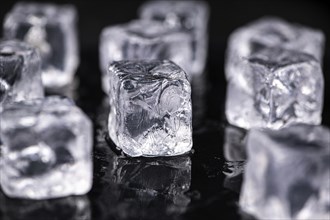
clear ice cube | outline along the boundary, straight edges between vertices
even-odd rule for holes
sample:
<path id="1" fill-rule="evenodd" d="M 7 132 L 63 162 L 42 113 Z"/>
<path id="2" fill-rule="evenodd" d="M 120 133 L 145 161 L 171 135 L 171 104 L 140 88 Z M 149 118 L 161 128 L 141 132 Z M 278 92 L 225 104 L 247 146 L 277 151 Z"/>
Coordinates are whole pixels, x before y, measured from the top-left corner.
<path id="1" fill-rule="evenodd" d="M 9 39 L 16 38 L 25 41 L 39 49 L 42 61 L 42 78 L 44 86 L 49 90 L 56 89 L 66 86 L 71 83 L 79 62 L 78 51 L 78 43 L 76 26 L 77 14 L 75 8 L 71 5 L 58 5 L 46 3 L 30 3 L 20 2 L 15 5 L 5 18 L 4 25 L 4 36 Z"/>
<path id="2" fill-rule="evenodd" d="M 3 190 L 8 197 L 13 197 L 31 199 L 47 199 L 61 197 L 71 195 L 78 195 L 85 194 L 91 188 L 92 180 L 92 160 L 91 156 L 92 146 L 92 126 L 91 122 L 84 113 L 69 100 L 54 96 L 44 99 L 40 99 L 29 101 L 19 102 L 6 106 L 0 116 L 0 136 L 3 143 L 2 147 L 1 162 L 1 173 L 0 182 Z"/>
<path id="3" fill-rule="evenodd" d="M 320 63 L 322 62 L 325 40 L 324 34 L 321 31 L 297 24 L 291 24 L 279 18 L 271 17 L 266 17 L 258 20 L 238 29 L 231 34 L 228 43 L 225 72 L 227 79 L 237 84 L 244 89 L 249 90 L 249 85 L 245 81 L 252 77 L 252 75 L 245 76 L 243 72 L 245 68 L 244 59 L 254 54 L 258 54 L 259 51 L 267 47 L 280 48 L 309 54 L 315 57 Z"/>
<path id="4" fill-rule="evenodd" d="M 324 127 L 318 126 L 300 124 L 278 130 L 251 130 L 248 136 L 247 150 L 248 156 L 248 160 L 244 175 L 244 180 L 239 203 L 242 209 L 246 212 L 252 214 L 261 219 L 329 219 L 330 213 L 330 130 Z"/>
<path id="5" fill-rule="evenodd" d="M 97 185 L 97 192 L 93 198 L 95 202 L 93 206 L 98 211 L 97 217 L 92 215 L 98 219 L 157 219 L 159 216 L 174 219 L 179 215 L 186 211 L 191 200 L 188 194 L 191 183 L 191 172 L 192 164 L 190 155 L 185 155 L 173 157 L 139 158 L 126 158 L 119 154 L 109 148 L 109 140 L 107 140 L 107 130 L 104 122 L 107 117 L 109 105 L 104 102 L 100 108 L 96 122 L 97 127 L 93 154 L 95 167 L 94 168 L 94 181 Z"/>
<path id="6" fill-rule="evenodd" d="M 241 73 L 249 89 L 247 90 L 233 79 L 228 82 L 226 106 L 226 114 L 228 122 L 231 124 L 248 129 L 252 127 L 268 127 L 274 129 L 278 129 L 293 123 L 320 124 L 323 105 L 323 89 L 324 85 L 323 74 L 319 62 L 312 56 L 303 53 L 277 48 L 264 48 L 256 54 L 250 56 L 244 60 L 244 68 L 241 69 Z M 235 79 L 240 81 L 240 78 Z"/>
<path id="7" fill-rule="evenodd" d="M 165 61 L 149 60 L 147 61 L 124 61 L 114 62 L 109 66 L 110 86 L 110 90 L 109 94 L 111 111 L 110 109 L 108 128 L 110 136 L 114 143 L 127 154 L 134 157 L 139 156 L 170 156 L 182 154 L 191 150 L 192 144 L 192 121 L 191 98 L 191 88 L 185 72 L 171 61 Z"/>
<path id="8" fill-rule="evenodd" d="M 25 43 L 13 40 L 2 40 L 0 43 L 0 107 L 11 102 L 33 99 L 40 98 L 44 98 L 44 92 L 41 80 L 40 62 L 40 58 L 38 52 L 34 48 L 30 46 Z"/>
<path id="9" fill-rule="evenodd" d="M 206 62 L 207 53 L 208 35 L 209 8 L 206 2 L 200 1 L 162 1 L 149 1 L 141 6 L 139 12 L 141 19 L 147 19 L 161 21 L 166 25 L 172 27 L 179 28 L 191 34 L 193 39 L 191 43 L 193 50 L 192 57 L 193 55 L 192 68 L 192 74 L 201 74 L 204 70 Z"/>
<path id="10" fill-rule="evenodd" d="M 192 49 L 189 42 L 191 42 L 191 37 L 189 34 L 171 27 L 165 26 L 160 22 L 145 20 L 136 20 L 127 24 L 107 27 L 102 32 L 100 42 L 100 67 L 103 73 L 102 85 L 105 92 L 108 93 L 109 89 L 109 82 L 108 67 L 111 62 L 125 60 L 142 60 L 153 59 L 162 60 L 166 59 L 174 62 L 182 68 L 188 73 L 190 72 L 191 63 Z"/>

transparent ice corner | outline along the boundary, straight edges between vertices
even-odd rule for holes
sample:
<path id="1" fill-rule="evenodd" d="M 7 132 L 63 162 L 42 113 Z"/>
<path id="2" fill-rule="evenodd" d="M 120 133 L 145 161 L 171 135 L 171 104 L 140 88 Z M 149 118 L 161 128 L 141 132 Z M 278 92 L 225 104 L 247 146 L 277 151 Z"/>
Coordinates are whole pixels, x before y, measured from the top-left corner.
<path id="1" fill-rule="evenodd" d="M 0 183 L 5 194 L 9 197 L 31 199 L 49 199 L 63 197 L 71 195 L 82 195 L 86 193 L 91 189 L 92 181 L 92 126 L 91 122 L 83 112 L 77 107 L 70 100 L 58 97 L 46 97 L 48 98 L 17 102 L 5 107 L 0 116 L 0 136 L 2 143 L 2 147 L 1 162 L 2 160 Z"/>
<path id="2" fill-rule="evenodd" d="M 152 157 L 157 156 L 172 156 L 186 153 L 191 150 L 192 144 L 192 130 L 191 91 L 190 84 L 184 71 L 171 61 L 147 60 L 149 61 L 124 61 L 114 62 L 109 66 L 110 84 L 109 98 L 111 107 L 108 126 L 109 130 L 109 134 L 114 143 L 128 155 L 133 157 L 142 156 Z"/>
<path id="3" fill-rule="evenodd" d="M 59 5 L 48 3 L 38 3 L 18 2 L 6 16 L 4 22 L 4 34 L 5 38 L 10 39 L 16 38 L 26 42 L 36 47 L 39 51 L 42 62 L 42 78 L 44 86 L 49 90 L 55 90 L 69 85 L 72 81 L 79 63 L 79 54 L 77 30 L 77 11 L 73 5 Z"/>

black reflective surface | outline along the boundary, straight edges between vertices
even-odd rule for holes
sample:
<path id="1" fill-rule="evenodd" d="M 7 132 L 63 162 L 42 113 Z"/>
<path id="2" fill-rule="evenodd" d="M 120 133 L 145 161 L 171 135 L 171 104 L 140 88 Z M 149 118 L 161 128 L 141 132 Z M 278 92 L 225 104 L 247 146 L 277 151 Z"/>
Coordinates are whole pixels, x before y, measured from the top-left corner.
<path id="1" fill-rule="evenodd" d="M 225 125 L 224 108 L 226 88 L 223 71 L 225 50 L 228 36 L 236 28 L 264 15 L 277 15 L 289 20 L 321 29 L 325 32 L 327 38 L 330 39 L 330 11 L 326 4 L 315 1 L 233 1 L 225 3 L 209 1 L 211 7 L 209 57 L 205 78 L 194 79 L 193 86 L 194 133 L 194 150 L 189 154 L 171 158 L 130 159 L 119 153 L 108 139 L 106 129 L 108 108 L 101 87 L 98 57 L 98 40 L 101 29 L 107 25 L 126 22 L 136 17 L 136 9 L 143 1 L 124 1 L 72 1 L 78 8 L 80 23 L 81 62 L 73 88 L 69 89 L 77 103 L 91 118 L 95 124 L 94 173 L 94 181 L 93 188 L 87 196 L 66 198 L 46 201 L 31 201 L 10 199 L 0 194 L 0 219 L 80 219 L 204 219 L 254 219 L 250 217 L 241 215 L 237 205 L 242 181 L 245 155 L 244 148 L 244 131 Z M 330 74 L 330 49 L 327 43 L 324 61 L 325 89 L 325 104 L 323 116 L 323 124 L 330 127 Z M 0 1 L 0 21 L 14 3 L 14 1 Z"/>

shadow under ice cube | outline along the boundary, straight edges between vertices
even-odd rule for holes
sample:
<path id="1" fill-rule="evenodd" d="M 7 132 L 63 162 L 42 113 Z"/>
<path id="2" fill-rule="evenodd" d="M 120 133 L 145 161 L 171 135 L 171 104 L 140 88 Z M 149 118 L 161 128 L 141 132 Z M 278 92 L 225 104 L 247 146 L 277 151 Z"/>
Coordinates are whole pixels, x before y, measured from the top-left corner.
<path id="1" fill-rule="evenodd" d="M 62 99 L 58 97 L 47 97 L 49 98 L 15 103 L 7 106 L 1 114 L 0 119 L 0 136 L 3 143 L 2 147 L 1 162 L 1 173 L 0 180 L 1 186 L 6 195 L 10 197 L 14 197 L 30 199 L 47 199 L 61 197 L 71 195 L 79 195 L 84 194 L 90 190 L 92 182 L 92 160 L 91 156 L 92 146 L 92 126 L 90 121 L 83 112 L 67 99 Z"/>
<path id="2" fill-rule="evenodd" d="M 33 99 L 40 98 L 44 98 L 44 92 L 41 80 L 40 61 L 39 55 L 35 49 L 25 43 L 13 40 L 7 41 L 0 41 L 0 110 L 2 105 L 12 102 Z"/>
<path id="3" fill-rule="evenodd" d="M 131 156 L 170 156 L 182 154 L 191 150 L 192 144 L 192 132 L 191 89 L 185 73 L 182 69 L 170 61 L 126 61 L 114 62 L 109 66 L 110 86 L 110 91 L 109 93 L 111 110 L 109 116 L 109 134 L 114 143 L 126 153 Z"/>
<path id="4" fill-rule="evenodd" d="M 273 129 L 277 129 L 295 123 L 320 124 L 323 105 L 323 92 L 324 84 L 323 75 L 320 64 L 313 56 L 295 51 L 286 50 L 279 48 L 265 48 L 257 53 L 248 57 L 240 62 L 243 62 L 241 71 L 242 79 L 248 87 L 240 86 L 239 77 L 236 79 L 232 78 L 228 83 L 227 91 L 226 110 L 227 119 L 231 124 L 248 129 L 252 127 L 268 127 Z"/>
<path id="5" fill-rule="evenodd" d="M 109 77 L 107 69 L 109 65 L 112 61 L 131 60 L 170 60 L 174 62 L 182 68 L 189 74 L 191 65 L 192 55 L 192 49 L 190 44 L 191 40 L 191 36 L 187 33 L 181 30 L 163 25 L 161 22 L 145 20 L 136 20 L 127 24 L 107 27 L 102 32 L 100 42 L 100 67 L 103 73 L 102 82 L 103 89 L 107 94 L 109 90 Z"/>
<path id="6" fill-rule="evenodd" d="M 79 61 L 78 52 L 78 43 L 76 27 L 77 14 L 75 8 L 71 5 L 58 5 L 46 3 L 17 3 L 7 15 L 4 24 L 4 37 L 10 39 L 14 38 L 22 40 L 36 47 L 40 53 L 42 61 L 42 78 L 44 86 L 49 90 L 56 89 L 69 85 L 71 83 Z"/>
<path id="7" fill-rule="evenodd" d="M 249 134 L 247 146 L 248 150 L 248 162 L 245 170 L 243 186 L 240 198 L 240 205 L 243 210 L 261 219 L 329 219 L 330 213 L 330 130 L 324 127 L 318 126 L 300 124 L 276 131 L 274 130 L 251 130 Z"/>
<path id="8" fill-rule="evenodd" d="M 191 1 L 187 0 L 173 1 L 165 1 L 161 0 L 159 1 L 149 1 L 141 6 L 139 12 L 141 18 L 159 21 L 170 27 L 178 28 L 191 34 L 192 36 L 192 40 L 191 45 L 193 53 L 192 54 L 192 67 L 191 74 L 199 74 L 203 73 L 205 67 L 207 54 L 208 32 L 209 8 L 205 2 L 201 1 Z"/>

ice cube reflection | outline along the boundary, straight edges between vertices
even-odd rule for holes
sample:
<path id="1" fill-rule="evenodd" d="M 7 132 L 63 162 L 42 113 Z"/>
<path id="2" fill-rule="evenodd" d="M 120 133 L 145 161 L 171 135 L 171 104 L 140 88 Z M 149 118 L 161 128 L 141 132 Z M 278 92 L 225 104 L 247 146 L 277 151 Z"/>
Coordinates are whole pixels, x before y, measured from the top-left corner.
<path id="1" fill-rule="evenodd" d="M 7 197 L 0 191 L 0 215 L 1 219 L 6 220 L 46 220 L 44 219 L 61 220 L 63 219 L 68 220 L 91 220 L 91 215 L 90 202 L 87 196 L 80 196 L 61 198 L 62 199 L 48 200 L 37 201 L 31 200 L 25 200 L 11 199 Z"/>
<path id="2" fill-rule="evenodd" d="M 95 204 L 93 218 L 102 220 L 111 219 L 155 219 L 174 218 L 185 212 L 191 200 L 186 194 L 190 187 L 191 183 L 191 155 L 183 155 L 175 157 L 157 158 L 129 158 L 116 154 L 115 146 L 112 142 L 109 147 L 109 139 L 106 129 L 107 125 L 103 119 L 107 117 L 109 106 L 104 102 L 99 112 L 96 126 L 97 130 L 96 145 L 94 153 L 94 174 L 94 185 L 91 196 Z"/>

